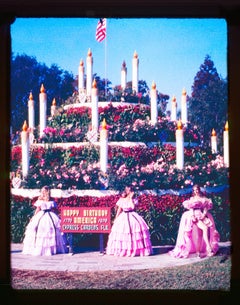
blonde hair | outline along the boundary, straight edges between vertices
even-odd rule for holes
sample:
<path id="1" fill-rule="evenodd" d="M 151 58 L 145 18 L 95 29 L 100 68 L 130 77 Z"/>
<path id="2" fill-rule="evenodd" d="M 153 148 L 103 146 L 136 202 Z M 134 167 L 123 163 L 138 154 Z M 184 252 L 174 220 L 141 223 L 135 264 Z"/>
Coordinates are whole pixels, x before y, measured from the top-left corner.
<path id="1" fill-rule="evenodd" d="M 50 197 L 50 188 L 47 186 L 43 186 L 45 187 L 42 187 L 40 196 L 39 197 L 40 200 L 44 200 L 49 201 Z"/>

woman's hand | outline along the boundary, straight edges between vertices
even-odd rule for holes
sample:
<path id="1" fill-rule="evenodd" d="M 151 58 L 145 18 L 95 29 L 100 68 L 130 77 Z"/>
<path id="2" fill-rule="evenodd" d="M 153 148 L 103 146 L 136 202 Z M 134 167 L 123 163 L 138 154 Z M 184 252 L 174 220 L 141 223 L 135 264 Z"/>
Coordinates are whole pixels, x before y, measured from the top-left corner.
<path id="1" fill-rule="evenodd" d="M 132 199 L 134 195 L 134 192 L 130 192 L 129 194 L 129 198 L 131 198 Z"/>
<path id="2" fill-rule="evenodd" d="M 193 214 L 192 217 L 191 217 L 193 222 L 195 222 L 193 223 L 197 222 L 197 220 L 195 216 Z"/>

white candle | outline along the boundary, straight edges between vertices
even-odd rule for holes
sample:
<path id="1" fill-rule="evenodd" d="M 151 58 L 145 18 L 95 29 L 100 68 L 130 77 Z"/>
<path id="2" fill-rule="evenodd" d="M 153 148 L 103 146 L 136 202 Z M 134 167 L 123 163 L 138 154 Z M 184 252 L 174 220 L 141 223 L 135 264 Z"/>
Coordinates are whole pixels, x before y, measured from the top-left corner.
<path id="1" fill-rule="evenodd" d="M 79 93 L 83 92 L 84 88 L 84 64 L 82 58 L 80 61 L 78 72 L 79 72 L 78 75 L 78 89 Z"/>
<path id="2" fill-rule="evenodd" d="M 39 118 L 40 124 L 40 128 L 39 133 L 40 131 L 40 137 L 43 136 L 44 132 L 42 131 L 46 128 L 46 124 L 47 108 L 47 94 L 45 93 L 45 89 L 43 85 L 43 83 L 40 90 L 39 99 L 39 108 L 40 106 L 39 112 L 40 120 Z"/>
<path id="3" fill-rule="evenodd" d="M 182 125 L 181 121 L 178 121 L 176 132 L 176 165 L 178 169 L 183 169 L 184 163 L 184 135 L 182 127 Z"/>
<path id="4" fill-rule="evenodd" d="M 100 165 L 101 171 L 105 173 L 107 172 L 108 156 L 108 134 L 107 127 L 105 119 L 104 119 L 101 127 L 100 136 Z"/>
<path id="5" fill-rule="evenodd" d="M 215 130 L 213 128 L 211 136 L 211 150 L 213 154 L 216 154 L 217 152 L 217 138 Z"/>
<path id="6" fill-rule="evenodd" d="M 22 156 L 22 174 L 23 178 L 26 178 L 28 176 L 29 166 L 29 136 L 28 127 L 26 121 L 25 121 L 22 128 L 21 137 Z"/>
<path id="7" fill-rule="evenodd" d="M 127 70 L 125 60 L 122 64 L 121 73 L 121 88 L 123 91 L 126 87 L 127 79 Z"/>
<path id="8" fill-rule="evenodd" d="M 228 122 L 226 122 L 223 134 L 223 142 L 224 150 L 223 152 L 224 156 L 224 163 L 226 167 L 229 167 L 229 137 Z"/>
<path id="9" fill-rule="evenodd" d="M 132 90 L 133 92 L 138 93 L 138 78 L 139 70 L 138 72 L 139 62 L 138 55 L 135 50 L 132 62 Z"/>
<path id="10" fill-rule="evenodd" d="M 92 83 L 93 67 L 93 59 L 91 50 L 89 48 L 87 58 L 87 70 L 86 87 L 86 92 L 87 96 L 91 96 Z"/>
<path id="11" fill-rule="evenodd" d="M 92 130 L 98 131 L 98 113 L 98 93 L 96 80 L 94 79 L 92 86 L 91 102 L 92 106 Z"/>
<path id="12" fill-rule="evenodd" d="M 54 98 L 52 102 L 51 109 L 51 115 L 52 117 L 56 115 L 57 110 L 56 99 Z"/>
<path id="13" fill-rule="evenodd" d="M 187 106 L 186 95 L 186 91 L 184 88 L 182 92 L 181 103 L 181 116 L 182 124 L 186 124 L 187 122 Z"/>
<path id="14" fill-rule="evenodd" d="M 176 98 L 177 97 L 173 96 L 172 101 L 171 116 L 171 121 L 176 121 L 177 119 L 177 105 Z"/>
<path id="15" fill-rule="evenodd" d="M 35 127 L 35 117 L 34 102 L 32 92 L 31 92 L 29 96 L 28 105 L 28 120 L 29 128 L 33 131 Z"/>
<path id="16" fill-rule="evenodd" d="M 151 113 L 151 122 L 154 126 L 157 122 L 158 118 L 158 113 L 157 98 L 157 94 L 156 85 L 154 81 L 152 84 L 152 85 L 150 97 Z"/>

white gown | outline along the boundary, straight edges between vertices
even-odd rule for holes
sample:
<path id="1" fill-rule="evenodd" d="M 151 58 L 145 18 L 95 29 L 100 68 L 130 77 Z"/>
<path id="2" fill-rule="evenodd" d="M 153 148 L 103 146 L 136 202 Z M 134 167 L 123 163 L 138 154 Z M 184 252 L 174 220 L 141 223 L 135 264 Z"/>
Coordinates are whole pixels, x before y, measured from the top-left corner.
<path id="1" fill-rule="evenodd" d="M 32 217 L 29 223 L 26 228 L 23 243 L 23 249 L 22 253 L 24 254 L 48 256 L 53 255 L 59 253 L 66 253 L 66 247 L 63 236 L 60 230 L 60 219 L 51 209 L 55 206 L 54 201 L 49 201 L 37 200 L 34 205 L 42 209 L 37 214 Z"/>

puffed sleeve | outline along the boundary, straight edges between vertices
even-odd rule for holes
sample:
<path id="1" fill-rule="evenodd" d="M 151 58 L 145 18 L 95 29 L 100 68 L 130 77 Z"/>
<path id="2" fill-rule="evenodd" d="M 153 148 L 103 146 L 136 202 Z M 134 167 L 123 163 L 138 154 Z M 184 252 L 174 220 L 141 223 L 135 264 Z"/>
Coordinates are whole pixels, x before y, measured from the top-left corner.
<path id="1" fill-rule="evenodd" d="M 36 202 L 34 204 L 35 207 L 41 207 L 42 203 L 42 200 L 38 200 L 40 199 L 36 200 Z"/>
<path id="2" fill-rule="evenodd" d="M 208 198 L 204 198 L 203 203 L 203 208 L 206 208 L 208 210 L 212 209 L 213 205 L 212 200 Z"/>
<path id="3" fill-rule="evenodd" d="M 209 210 L 210 209 L 211 209 L 213 204 L 212 203 L 211 199 L 205 198 L 207 197 L 197 198 L 197 199 L 192 197 L 188 200 L 184 201 L 183 204 L 184 208 L 189 209 L 197 209 L 195 208 L 203 209 L 205 208 Z"/>
<path id="4" fill-rule="evenodd" d="M 185 209 L 191 209 L 190 205 L 191 207 L 191 203 L 190 199 L 183 201 L 183 203 L 182 204 Z"/>
<path id="5" fill-rule="evenodd" d="M 121 197 L 120 197 L 116 203 L 117 208 L 118 207 L 121 207 L 122 209 L 122 205 L 123 201 Z"/>
<path id="6" fill-rule="evenodd" d="M 182 203 L 184 207 L 185 208 L 187 209 L 200 208 L 202 207 L 201 201 L 191 197 L 190 199 L 186 200 Z"/>
<path id="7" fill-rule="evenodd" d="M 57 205 L 55 201 L 51 201 L 51 208 L 57 208 Z"/>

